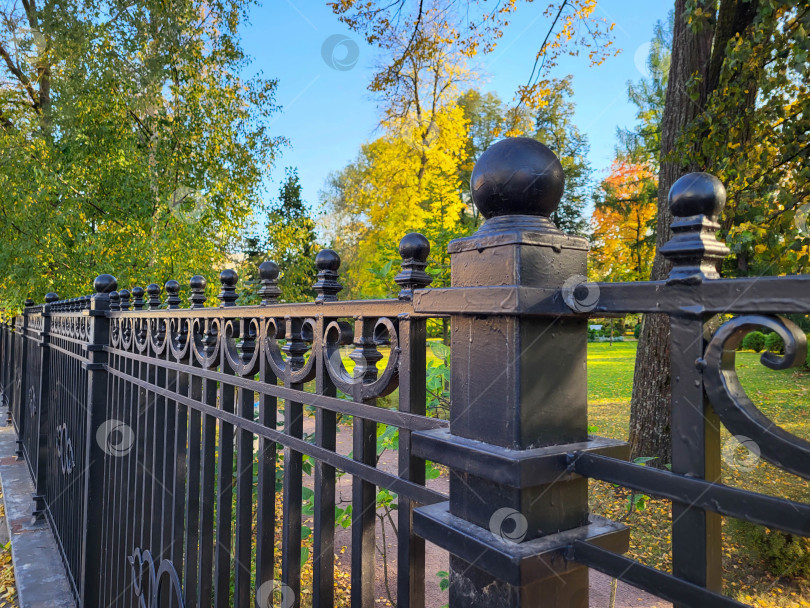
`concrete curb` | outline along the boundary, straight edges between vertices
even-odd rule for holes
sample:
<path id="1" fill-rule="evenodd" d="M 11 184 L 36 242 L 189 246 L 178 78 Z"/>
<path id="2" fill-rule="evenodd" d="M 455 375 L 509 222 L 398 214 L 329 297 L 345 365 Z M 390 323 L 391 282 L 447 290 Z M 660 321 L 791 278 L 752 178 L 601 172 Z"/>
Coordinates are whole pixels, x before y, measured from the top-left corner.
<path id="1" fill-rule="evenodd" d="M 61 558 L 55 538 L 46 521 L 34 522 L 32 515 L 34 487 L 26 463 L 14 457 L 16 437 L 13 427 L 2 424 L 0 428 L 0 475 L 8 529 L 11 542 L 13 563 L 19 608 L 77 608 L 64 565 Z"/>

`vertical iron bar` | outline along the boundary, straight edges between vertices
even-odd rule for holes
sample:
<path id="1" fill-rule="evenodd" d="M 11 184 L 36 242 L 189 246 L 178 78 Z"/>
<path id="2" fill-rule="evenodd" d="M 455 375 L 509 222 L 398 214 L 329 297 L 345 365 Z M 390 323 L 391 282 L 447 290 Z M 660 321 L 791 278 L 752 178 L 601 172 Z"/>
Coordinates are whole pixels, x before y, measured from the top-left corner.
<path id="1" fill-rule="evenodd" d="M 402 355 L 399 373 L 399 411 L 422 415 L 426 415 L 426 319 L 401 318 L 399 324 L 399 338 Z M 398 496 L 398 560 L 397 603 L 404 608 L 425 608 L 425 541 L 413 533 L 412 525 L 414 504 L 409 499 Z M 412 455 L 411 430 L 399 429 L 399 476 L 421 485 L 425 485 L 425 461 Z"/>
<path id="2" fill-rule="evenodd" d="M 704 396 L 702 371 L 698 364 L 705 352 L 704 319 L 700 317 L 673 316 L 671 320 L 672 452 L 672 472 L 691 477 L 720 482 L 720 423 Z M 672 554 L 674 575 L 717 592 L 722 591 L 722 519 L 718 514 L 701 510 L 684 504 L 672 503 Z"/>
<path id="3" fill-rule="evenodd" d="M 313 606 L 320 608 L 332 608 L 334 604 L 334 545 L 335 523 L 335 468 L 316 459 L 314 475 L 313 599 Z M 318 356 L 316 375 L 316 394 L 334 397 L 338 391 L 326 370 L 322 345 L 326 322 L 322 315 L 317 318 L 313 356 Z M 316 408 L 316 445 L 329 450 L 336 451 L 336 412 Z"/>
<path id="4" fill-rule="evenodd" d="M 263 436 L 259 441 L 257 500 L 256 574 L 256 592 L 267 587 L 261 587 L 274 579 L 274 568 L 275 552 L 274 548 L 276 518 L 275 513 L 277 444 Z M 260 381 L 266 384 L 277 385 L 277 378 L 267 361 L 267 332 L 272 330 L 273 325 L 262 324 L 260 346 Z M 263 393 L 259 398 L 259 421 L 263 426 L 275 430 L 277 426 L 277 398 Z"/>
<path id="5" fill-rule="evenodd" d="M 231 605 L 230 592 L 232 533 L 234 445 L 234 425 L 221 420 L 219 421 L 218 482 L 216 524 L 216 543 L 215 604 L 216 608 L 225 608 Z M 235 392 L 233 385 L 226 382 L 219 382 L 219 406 L 222 411 L 233 413 Z M 228 374 L 234 373 L 224 353 L 228 333 L 222 332 L 220 354 L 222 372 Z"/>

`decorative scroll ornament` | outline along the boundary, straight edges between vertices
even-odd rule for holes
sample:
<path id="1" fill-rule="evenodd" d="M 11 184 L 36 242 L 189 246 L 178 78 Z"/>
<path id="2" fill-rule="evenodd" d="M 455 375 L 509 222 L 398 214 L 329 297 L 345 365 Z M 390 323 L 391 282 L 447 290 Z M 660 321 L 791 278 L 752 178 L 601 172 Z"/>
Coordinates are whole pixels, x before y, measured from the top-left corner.
<path id="1" fill-rule="evenodd" d="M 710 341 L 705 353 L 704 383 L 707 395 L 720 420 L 732 435 L 750 438 L 756 443 L 762 458 L 780 468 L 810 480 L 810 443 L 787 432 L 765 416 L 748 397 L 740 382 L 735 369 L 736 350 L 747 333 L 760 327 L 765 327 L 777 333 L 783 340 L 785 353 L 782 357 L 766 351 L 761 358 L 762 364 L 774 370 L 786 369 L 800 366 L 805 361 L 807 350 L 806 336 L 794 323 L 782 317 L 759 315 L 747 315 L 732 319 L 721 326 Z"/>
<path id="2" fill-rule="evenodd" d="M 397 387 L 400 352 L 396 324 L 388 318 L 366 319 L 361 317 L 357 320 L 354 335 L 348 323 L 335 321 L 330 323 L 326 329 L 323 348 L 326 369 L 331 379 L 340 390 L 358 400 L 365 400 L 387 396 Z M 346 370 L 341 357 L 340 346 L 353 343 L 356 348 L 348 356 L 356 363 L 352 375 Z M 386 366 L 379 378 L 376 363 L 382 359 L 382 355 L 377 349 L 377 345 L 390 345 L 390 355 Z"/>
<path id="3" fill-rule="evenodd" d="M 239 320 L 227 320 L 224 325 L 225 355 L 231 367 L 237 375 L 245 377 L 255 375 L 259 370 L 259 361 L 260 349 L 256 348 L 256 340 L 260 330 L 260 325 L 257 319 L 244 318 Z M 240 337 L 241 341 L 236 343 Z"/>
<path id="4" fill-rule="evenodd" d="M 287 384 L 298 384 L 314 379 L 316 371 L 315 364 L 318 354 L 316 349 L 310 352 L 310 346 L 314 339 L 316 324 L 314 319 L 298 319 L 288 318 L 283 321 L 279 319 L 271 318 L 266 320 L 264 335 L 266 360 L 275 374 Z M 281 348 L 276 340 L 285 339 L 286 343 Z M 308 351 L 310 356 L 306 358 Z"/>
<path id="5" fill-rule="evenodd" d="M 184 608 L 181 582 L 173 565 L 169 560 L 162 560 L 158 569 L 150 551 L 136 548 L 132 556 L 128 557 L 132 571 L 133 589 L 140 608 Z"/>
<path id="6" fill-rule="evenodd" d="M 75 467 L 75 456 L 73 444 L 68 432 L 67 425 L 64 423 L 57 427 L 55 440 L 57 456 L 60 466 L 61 471 L 63 475 L 69 475 Z"/>
<path id="7" fill-rule="evenodd" d="M 37 396 L 35 387 L 30 384 L 28 392 L 28 404 L 29 414 L 32 418 L 36 416 L 37 412 Z"/>

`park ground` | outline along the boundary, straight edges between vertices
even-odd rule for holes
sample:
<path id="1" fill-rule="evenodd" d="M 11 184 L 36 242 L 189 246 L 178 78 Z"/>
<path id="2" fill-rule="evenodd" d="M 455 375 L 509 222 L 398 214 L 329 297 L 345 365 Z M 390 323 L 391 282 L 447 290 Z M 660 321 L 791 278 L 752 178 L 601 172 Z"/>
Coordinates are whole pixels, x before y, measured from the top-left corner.
<path id="1" fill-rule="evenodd" d="M 589 344 L 588 369 L 589 423 L 598 435 L 620 439 L 627 439 L 636 345 L 633 341 L 612 344 L 600 343 Z M 747 604 L 764 607 L 810 606 L 810 581 L 802 577 L 780 576 L 780 572 L 768 572 L 749 546 L 741 545 L 734 530 L 735 522 L 725 520 L 723 527 L 723 573 L 726 593 Z M 759 354 L 741 351 L 737 356 L 737 369 L 742 383 L 752 401 L 775 423 L 799 437 L 810 441 L 808 410 L 810 404 L 810 370 L 770 370 L 759 363 Z M 669 571 L 671 567 L 670 552 L 670 502 L 653 498 L 639 501 L 645 508 L 629 513 L 629 492 L 601 482 L 591 482 L 592 507 L 595 512 L 616 519 L 625 519 L 631 528 L 630 556 L 649 565 Z M 720 441 L 725 446 L 722 470 L 724 483 L 749 490 L 805 502 L 810 501 L 810 490 L 806 481 L 778 469 L 763 461 L 753 462 L 749 454 L 730 454 L 730 435 L 723 427 Z M 735 461 L 746 465 L 735 467 Z"/>

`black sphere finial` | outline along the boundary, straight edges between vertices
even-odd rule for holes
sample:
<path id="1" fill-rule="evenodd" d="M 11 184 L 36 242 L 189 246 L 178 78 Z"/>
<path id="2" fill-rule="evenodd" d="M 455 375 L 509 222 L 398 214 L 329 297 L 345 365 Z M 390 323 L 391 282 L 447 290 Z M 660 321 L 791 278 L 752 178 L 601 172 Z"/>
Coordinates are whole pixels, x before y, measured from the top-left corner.
<path id="1" fill-rule="evenodd" d="M 410 300 L 413 296 L 413 291 L 427 286 L 432 282 L 432 278 L 425 270 L 427 263 L 427 258 L 430 252 L 430 244 L 427 238 L 419 233 L 408 233 L 401 239 L 399 246 L 399 252 L 402 258 L 402 270 L 393 280 L 402 288 L 397 297 L 402 300 Z"/>
<path id="2" fill-rule="evenodd" d="M 161 290 L 160 286 L 155 283 L 151 283 L 146 287 L 146 292 L 148 296 L 147 303 L 149 310 L 156 310 L 160 308 L 161 302 L 160 298 Z"/>
<path id="3" fill-rule="evenodd" d="M 130 298 L 131 295 L 129 290 L 125 289 L 119 290 L 120 302 L 120 309 L 123 311 L 128 311 L 131 305 Z"/>
<path id="4" fill-rule="evenodd" d="M 179 295 L 180 289 L 180 285 L 178 281 L 172 279 L 166 282 L 164 286 L 164 291 L 166 292 L 167 296 L 166 300 L 167 308 L 172 309 L 178 309 L 181 302 Z"/>
<path id="5" fill-rule="evenodd" d="M 666 282 L 692 284 L 699 283 L 707 279 L 716 279 L 720 276 L 717 269 L 725 256 L 729 254 L 729 249 L 715 237 L 720 227 L 718 221 L 726 200 L 726 190 L 719 179 L 707 173 L 698 172 L 684 175 L 673 184 L 669 192 L 669 205 L 674 217 L 671 227 L 673 237 L 661 247 L 660 253 L 673 264 Z"/>
<path id="6" fill-rule="evenodd" d="M 46 304 L 50 304 L 59 300 L 59 296 L 54 292 L 48 292 L 45 296 L 44 300 Z"/>
<path id="7" fill-rule="evenodd" d="M 557 156 L 545 145 L 532 138 L 518 137 L 503 139 L 490 146 L 477 161 L 473 170 L 470 184 L 473 201 L 484 217 L 523 215 L 549 217 L 559 204 L 563 194 L 565 180 L 562 166 Z"/>
<path id="8" fill-rule="evenodd" d="M 143 310 L 144 306 L 144 298 L 145 292 L 143 288 L 139 286 L 135 286 L 132 290 L 133 302 L 133 306 L 134 310 Z"/>
<path id="9" fill-rule="evenodd" d="M 236 287 L 238 280 L 238 275 L 236 271 L 232 269 L 226 269 L 220 272 L 220 278 L 221 290 L 217 297 L 221 302 L 221 306 L 225 307 L 234 306 L 238 296 L 236 293 Z"/>
<path id="10" fill-rule="evenodd" d="M 24 307 L 31 307 L 35 305 L 34 299 L 28 298 L 24 301 Z"/>
<path id="11" fill-rule="evenodd" d="M 110 303 L 110 310 L 115 311 L 120 311 L 120 295 L 118 291 L 113 291 L 109 293 Z"/>
<path id="12" fill-rule="evenodd" d="M 93 286 L 96 293 L 99 294 L 108 294 L 117 289 L 117 280 L 111 274 L 102 274 L 95 278 Z"/>
<path id="13" fill-rule="evenodd" d="M 323 249 L 316 256 L 315 263 L 318 270 L 316 283 L 312 286 L 317 295 L 316 302 L 322 302 L 337 301 L 337 294 L 344 288 L 338 281 L 338 270 L 340 266 L 341 260 L 339 256 L 335 251 L 328 249 Z"/>
<path id="14" fill-rule="evenodd" d="M 671 187 L 668 195 L 669 207 L 675 217 L 687 217 L 703 215 L 715 222 L 718 219 L 726 203 L 726 190 L 719 178 L 704 172 L 693 172 L 685 175 L 678 179 Z"/>
<path id="15" fill-rule="evenodd" d="M 262 299 L 262 305 L 276 304 L 278 299 L 282 292 L 277 284 L 280 273 L 280 268 L 274 261 L 264 261 L 259 266 L 259 272 L 261 283 L 261 287 L 258 293 Z"/>
<path id="16" fill-rule="evenodd" d="M 206 279 L 201 275 L 194 275 L 190 280 L 189 284 L 191 291 L 190 300 L 192 309 L 196 309 L 203 308 L 206 299 L 205 294 L 205 289 L 207 285 Z"/>

